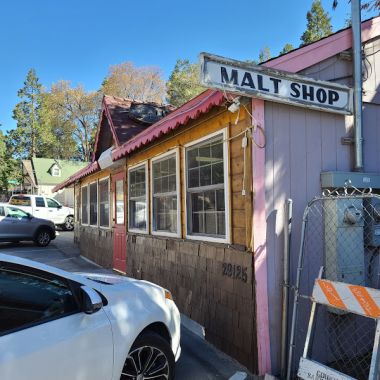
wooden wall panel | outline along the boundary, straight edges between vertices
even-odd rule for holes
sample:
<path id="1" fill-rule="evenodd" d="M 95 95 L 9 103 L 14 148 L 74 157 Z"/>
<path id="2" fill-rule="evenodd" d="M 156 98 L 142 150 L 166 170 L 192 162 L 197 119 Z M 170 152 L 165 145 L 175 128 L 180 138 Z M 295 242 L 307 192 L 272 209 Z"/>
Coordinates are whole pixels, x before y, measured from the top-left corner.
<path id="1" fill-rule="evenodd" d="M 153 158 L 174 148 L 179 148 L 180 152 L 181 205 L 181 219 L 182 237 L 186 237 L 185 188 L 184 165 L 185 161 L 184 152 L 184 146 L 190 142 L 197 140 L 217 131 L 227 128 L 229 141 L 229 152 L 230 160 L 229 164 L 230 200 L 230 212 L 232 244 L 240 245 L 246 247 L 250 247 L 251 241 L 252 196 L 251 185 L 251 175 L 252 171 L 250 155 L 251 145 L 248 146 L 246 152 L 246 167 L 244 168 L 244 151 L 242 148 L 242 134 L 250 124 L 250 118 L 246 110 L 242 106 L 238 120 L 236 124 L 237 114 L 233 114 L 222 108 L 218 108 L 178 131 L 168 135 L 159 140 L 154 144 L 131 155 L 128 159 L 128 167 Z M 244 169 L 246 176 L 246 196 L 242 195 Z M 244 226 L 241 221 L 236 225 L 237 217 L 235 213 L 240 216 L 244 215 L 243 220 Z M 251 106 L 247 106 L 248 110 Z"/>

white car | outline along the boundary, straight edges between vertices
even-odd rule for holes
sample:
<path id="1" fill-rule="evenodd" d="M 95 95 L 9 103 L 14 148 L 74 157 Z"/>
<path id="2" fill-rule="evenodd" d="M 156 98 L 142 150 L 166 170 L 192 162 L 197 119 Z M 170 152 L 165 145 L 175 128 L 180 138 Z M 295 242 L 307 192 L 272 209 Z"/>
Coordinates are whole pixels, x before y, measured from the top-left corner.
<path id="1" fill-rule="evenodd" d="M 74 228 L 74 209 L 72 208 L 63 206 L 59 202 L 52 198 L 38 195 L 22 194 L 18 194 L 16 195 L 12 195 L 9 201 L 10 205 L 16 206 L 21 209 L 38 218 L 50 220 L 56 225 L 68 231 L 72 231 Z"/>
<path id="2" fill-rule="evenodd" d="M 0 253 L 0 380 L 75 380 L 174 379 L 175 361 L 180 357 L 180 315 L 169 291 L 153 283 L 110 274 L 73 274 L 35 262 L 6 255 Z"/>

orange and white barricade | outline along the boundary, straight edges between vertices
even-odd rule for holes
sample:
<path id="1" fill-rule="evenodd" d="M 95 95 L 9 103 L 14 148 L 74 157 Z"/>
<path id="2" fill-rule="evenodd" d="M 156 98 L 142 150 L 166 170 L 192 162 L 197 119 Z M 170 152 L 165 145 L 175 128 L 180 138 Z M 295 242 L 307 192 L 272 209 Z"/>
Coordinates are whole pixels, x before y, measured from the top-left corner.
<path id="1" fill-rule="evenodd" d="M 353 378 L 308 358 L 310 342 L 313 327 L 316 308 L 317 304 L 323 305 L 337 309 L 342 312 L 352 313 L 377 320 L 377 323 L 369 375 L 370 380 L 378 379 L 379 373 L 380 354 L 379 350 L 380 334 L 380 290 L 345 283 L 337 282 L 318 278 L 315 282 L 312 295 L 312 307 L 304 349 L 303 356 L 300 360 L 298 375 L 301 379 L 310 380 L 324 380 L 328 379 L 335 380 L 353 380 Z"/>

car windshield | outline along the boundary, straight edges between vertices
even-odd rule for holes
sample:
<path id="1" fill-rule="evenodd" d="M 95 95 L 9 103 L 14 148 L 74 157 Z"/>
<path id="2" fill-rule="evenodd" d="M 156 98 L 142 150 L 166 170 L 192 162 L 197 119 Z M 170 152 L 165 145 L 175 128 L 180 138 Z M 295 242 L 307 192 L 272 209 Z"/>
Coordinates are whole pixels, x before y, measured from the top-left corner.
<path id="1" fill-rule="evenodd" d="M 29 214 L 20 209 L 19 209 L 15 207 L 7 207 L 5 211 L 5 216 L 7 217 L 21 219 L 25 219 L 29 218 Z"/>

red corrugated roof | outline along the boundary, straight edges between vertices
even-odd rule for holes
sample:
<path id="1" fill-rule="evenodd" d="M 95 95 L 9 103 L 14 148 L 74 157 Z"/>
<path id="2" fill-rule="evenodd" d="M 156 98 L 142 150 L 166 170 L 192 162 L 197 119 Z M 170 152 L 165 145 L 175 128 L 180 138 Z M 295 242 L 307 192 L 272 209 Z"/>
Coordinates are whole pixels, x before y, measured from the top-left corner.
<path id="1" fill-rule="evenodd" d="M 179 127 L 186 124 L 191 120 L 195 120 L 209 111 L 212 107 L 221 105 L 225 100 L 224 94 L 219 91 L 210 89 L 205 91 L 168 115 L 162 119 L 135 136 L 113 151 L 112 156 L 114 162 L 137 149 L 145 145 Z M 71 185 L 76 181 L 101 169 L 96 161 L 69 178 L 64 182 L 53 189 L 54 192 Z"/>
<path id="2" fill-rule="evenodd" d="M 222 92 L 214 90 L 207 90 L 202 93 L 154 124 L 131 139 L 115 150 L 112 155 L 112 159 L 115 161 L 123 157 L 137 149 L 145 145 L 179 127 L 186 124 L 191 120 L 195 120 L 203 114 L 209 111 L 212 107 L 221 105 L 225 99 Z"/>
<path id="3" fill-rule="evenodd" d="M 71 185 L 72 184 L 76 181 L 90 174 L 94 173 L 99 170 L 100 170 L 100 168 L 97 161 L 91 163 L 86 167 L 77 172 L 73 175 L 68 178 L 67 180 L 53 188 L 53 192 L 59 191 L 60 190 Z"/>

